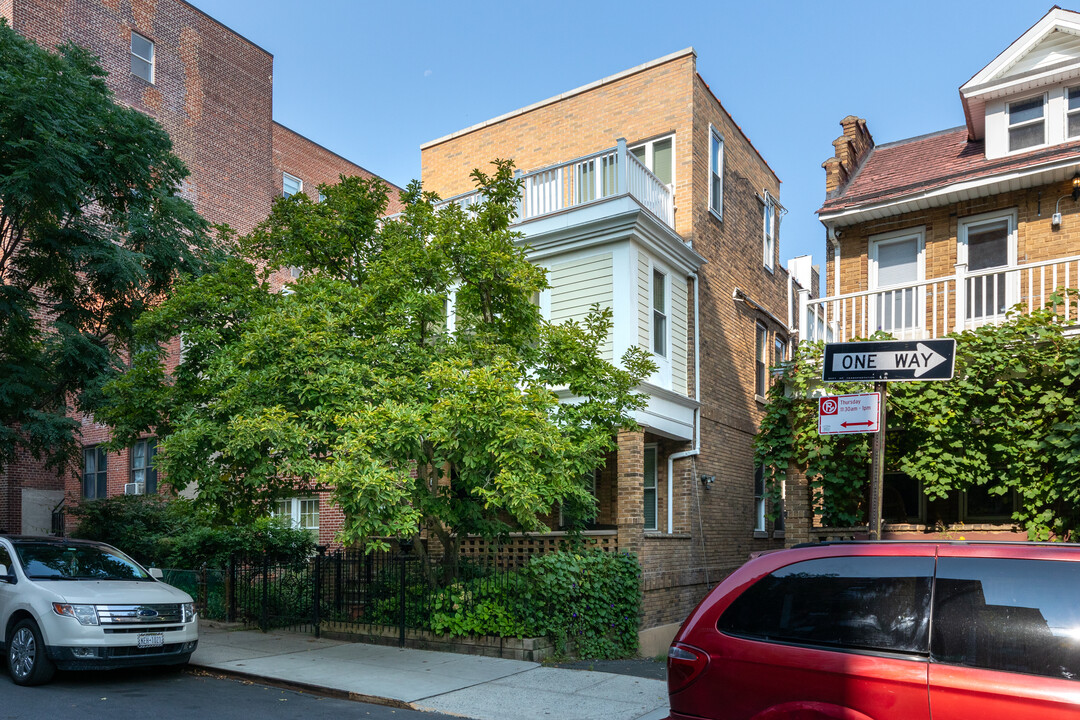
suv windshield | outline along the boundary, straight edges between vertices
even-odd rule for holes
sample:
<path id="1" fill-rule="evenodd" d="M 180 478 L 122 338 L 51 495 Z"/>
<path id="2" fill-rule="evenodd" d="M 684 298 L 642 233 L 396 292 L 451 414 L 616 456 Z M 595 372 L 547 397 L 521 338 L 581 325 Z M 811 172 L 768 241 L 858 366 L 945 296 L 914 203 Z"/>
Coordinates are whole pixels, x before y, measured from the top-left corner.
<path id="1" fill-rule="evenodd" d="M 17 543 L 14 548 L 27 576 L 32 579 L 73 580 L 149 580 L 149 575 L 130 559 L 118 552 L 91 545 L 65 545 L 53 543 Z"/>

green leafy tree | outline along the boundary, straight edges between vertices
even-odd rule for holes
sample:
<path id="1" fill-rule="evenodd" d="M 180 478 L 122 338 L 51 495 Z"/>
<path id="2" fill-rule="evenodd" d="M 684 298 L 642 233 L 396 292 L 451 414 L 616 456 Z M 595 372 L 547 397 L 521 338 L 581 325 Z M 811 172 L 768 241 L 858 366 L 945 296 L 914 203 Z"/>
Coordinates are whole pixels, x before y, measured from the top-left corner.
<path id="1" fill-rule="evenodd" d="M 218 510 L 223 521 L 265 513 L 269 502 L 304 489 L 329 488 L 347 517 L 341 540 L 385 547 L 387 537 L 412 537 L 425 528 L 453 561 L 465 534 L 494 537 L 514 529 L 537 530 L 560 501 L 591 507 L 595 502 L 583 483 L 615 445 L 615 432 L 632 424 L 629 413 L 645 401 L 633 389 L 654 367 L 638 348 L 623 356 L 620 369 L 601 359 L 598 351 L 611 329 L 610 311 L 595 310 L 583 323 L 544 324 L 532 297 L 547 286 L 544 271 L 530 262 L 510 225 L 520 187 L 509 162 L 496 161 L 493 175 L 474 172 L 480 200 L 466 210 L 453 203 L 441 206 L 415 182 L 404 192 L 405 211 L 383 221 L 387 198 L 384 184 L 352 177 L 320 189 L 325 200 L 314 204 L 302 194 L 276 202 L 268 219 L 240 244 L 248 260 L 235 259 L 216 272 L 191 281 L 139 323 L 139 338 L 149 346 L 161 338 L 183 334 L 186 351 L 182 363 L 168 375 L 162 362 L 143 361 L 107 389 L 113 404 L 103 415 L 114 427 L 118 443 L 154 426 L 160 438 L 158 464 L 174 486 L 198 485 L 200 504 Z M 285 265 L 303 267 L 302 276 L 284 293 L 267 293 L 266 277 Z M 581 402 L 561 404 L 553 388 L 563 389 Z M 451 332 L 447 312 L 451 297 L 455 308 Z M 265 258 L 260 275 L 254 258 Z"/>
<path id="2" fill-rule="evenodd" d="M 199 271 L 203 252 L 211 246 L 206 224 L 177 192 L 188 171 L 172 153 L 168 134 L 151 118 L 114 102 L 104 80 L 105 73 L 89 53 L 71 44 L 52 54 L 19 35 L 0 18 L 0 469 L 11 462 L 21 448 L 60 467 L 70 458 L 79 424 L 70 411 L 91 411 L 99 398 L 100 386 L 131 341 L 134 320 L 168 293 L 179 273 Z"/>
<path id="3" fill-rule="evenodd" d="M 1061 308 L 1067 296 L 1058 293 L 1046 307 L 1027 314 L 1016 308 L 1004 323 L 957 334 L 956 368 L 954 381 L 890 383 L 888 397 L 887 466 L 919 480 L 929 498 L 979 487 L 993 495 L 1018 497 L 1013 520 L 1033 539 L 1074 539 L 1080 523 L 1080 403 L 1080 342 L 1068 335 Z M 816 401 L 808 397 L 819 376 L 822 345 L 803 345 L 796 360 L 784 369 L 784 382 L 775 387 L 756 442 L 756 457 L 773 480 L 771 492 L 778 495 L 777 480 L 791 462 L 806 470 L 824 524 L 850 525 L 865 521 L 865 498 L 870 457 L 868 436 L 819 436 L 816 431 Z M 830 392 L 866 392 L 869 386 L 864 384 L 836 384 Z M 1072 290 L 1067 302 L 1076 309 L 1078 295 Z"/>

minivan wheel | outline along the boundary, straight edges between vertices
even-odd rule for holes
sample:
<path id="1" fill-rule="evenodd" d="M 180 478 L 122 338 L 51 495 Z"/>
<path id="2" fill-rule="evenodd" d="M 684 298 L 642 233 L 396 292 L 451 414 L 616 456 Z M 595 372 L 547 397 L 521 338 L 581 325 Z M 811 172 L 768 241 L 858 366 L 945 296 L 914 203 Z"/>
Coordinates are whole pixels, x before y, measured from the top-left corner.
<path id="1" fill-rule="evenodd" d="M 9 671 L 13 680 L 17 685 L 28 686 L 46 683 L 52 678 L 55 672 L 55 666 L 47 656 L 39 628 L 32 619 L 24 619 L 15 624 L 7 643 L 8 649 L 7 658 Z"/>

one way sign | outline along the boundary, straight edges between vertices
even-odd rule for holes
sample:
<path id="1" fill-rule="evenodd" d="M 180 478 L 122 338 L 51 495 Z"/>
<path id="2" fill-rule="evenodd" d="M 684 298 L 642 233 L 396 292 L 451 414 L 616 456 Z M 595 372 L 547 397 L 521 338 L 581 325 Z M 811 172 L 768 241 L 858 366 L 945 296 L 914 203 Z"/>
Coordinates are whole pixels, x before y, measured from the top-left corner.
<path id="1" fill-rule="evenodd" d="M 859 381 L 920 381 L 952 379 L 954 373 L 955 339 L 939 339 L 937 340 L 834 343 L 826 344 L 822 377 L 824 382 Z"/>

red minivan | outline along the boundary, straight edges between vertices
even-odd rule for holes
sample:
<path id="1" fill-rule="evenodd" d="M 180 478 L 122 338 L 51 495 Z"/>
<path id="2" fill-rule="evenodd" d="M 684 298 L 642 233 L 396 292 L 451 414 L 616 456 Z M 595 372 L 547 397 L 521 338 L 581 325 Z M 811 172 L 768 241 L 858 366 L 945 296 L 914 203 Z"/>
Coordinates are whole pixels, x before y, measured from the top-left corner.
<path id="1" fill-rule="evenodd" d="M 668 673 L 671 720 L 1053 720 L 1080 717 L 1080 546 L 1049 543 L 907 542 L 846 542 L 798 547 L 759 555 L 731 575 L 709 594 L 682 625 L 669 650 Z"/>

